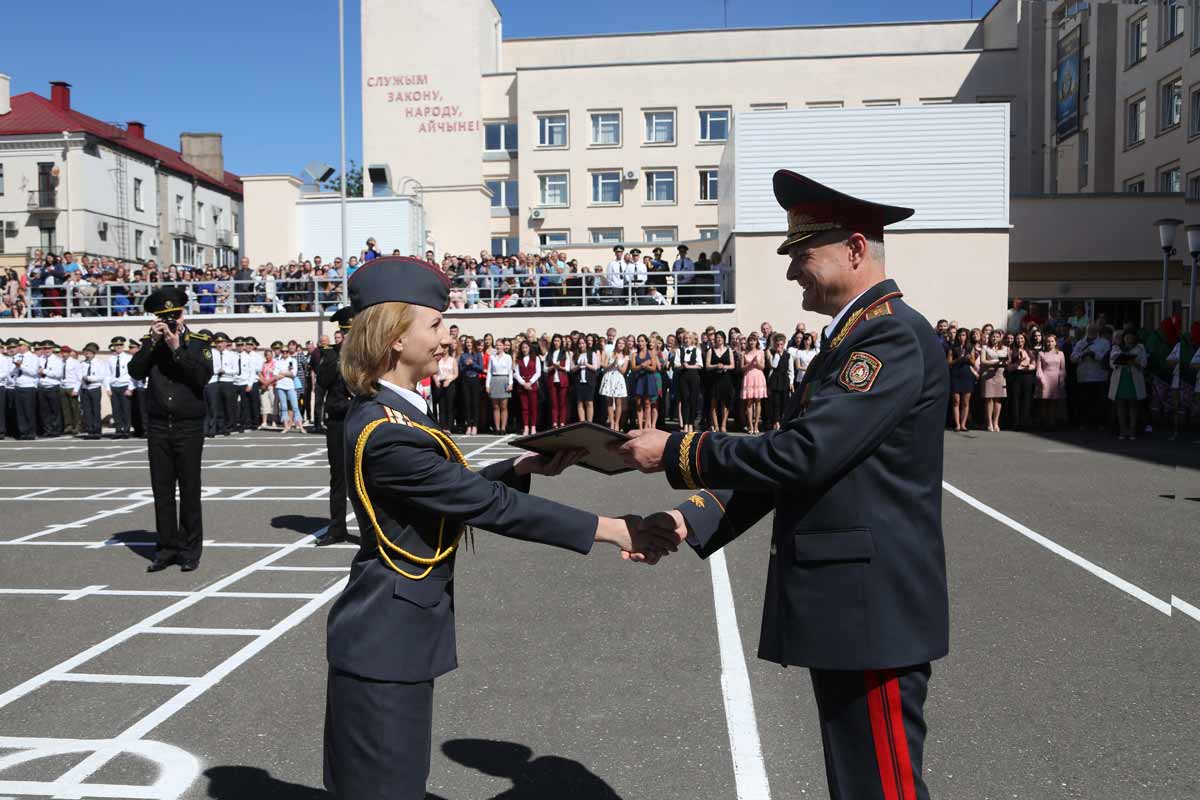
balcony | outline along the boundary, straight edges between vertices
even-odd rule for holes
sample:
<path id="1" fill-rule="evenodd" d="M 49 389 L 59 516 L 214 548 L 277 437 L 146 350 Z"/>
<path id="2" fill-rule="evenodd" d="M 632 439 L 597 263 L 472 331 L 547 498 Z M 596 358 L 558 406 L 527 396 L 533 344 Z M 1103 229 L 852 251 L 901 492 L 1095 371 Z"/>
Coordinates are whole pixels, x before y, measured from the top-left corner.
<path id="1" fill-rule="evenodd" d="M 37 252 L 40 251 L 44 255 L 54 255 L 61 256 L 65 250 L 60 246 L 45 246 L 39 245 L 37 246 L 31 246 L 26 248 L 26 252 L 27 260 L 31 262 L 33 261 Z"/>
<path id="2" fill-rule="evenodd" d="M 57 203 L 57 194 L 56 190 L 34 190 L 28 192 L 28 198 L 27 207 L 29 211 L 36 212 L 58 212 L 60 209 Z"/>
<path id="3" fill-rule="evenodd" d="M 172 236 L 195 240 L 195 231 L 194 222 L 190 220 L 177 219 L 172 222 L 171 232 Z"/>
<path id="4" fill-rule="evenodd" d="M 229 229 L 218 229 L 216 235 L 216 242 L 218 246 L 228 247 L 232 246 L 232 235 Z"/>

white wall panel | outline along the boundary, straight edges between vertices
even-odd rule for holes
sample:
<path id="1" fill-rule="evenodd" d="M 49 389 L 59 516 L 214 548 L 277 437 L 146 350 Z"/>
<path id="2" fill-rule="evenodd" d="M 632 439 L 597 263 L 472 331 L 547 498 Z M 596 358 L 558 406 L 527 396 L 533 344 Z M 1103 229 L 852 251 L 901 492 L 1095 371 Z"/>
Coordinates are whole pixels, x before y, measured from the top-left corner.
<path id="1" fill-rule="evenodd" d="M 732 229 L 738 232 L 785 231 L 787 217 L 774 198 L 771 179 L 776 169 L 788 168 L 846 193 L 869 200 L 915 208 L 915 216 L 888 229 L 1006 228 L 1009 223 L 1009 109 L 1007 104 L 966 104 L 945 106 L 812 110 L 736 114 L 735 140 L 730 143 L 732 176 L 721 175 L 722 186 L 734 186 Z"/>
<path id="2" fill-rule="evenodd" d="M 390 256 L 392 249 L 399 249 L 403 255 L 423 252 L 423 245 L 413 243 L 414 218 L 411 200 L 406 197 L 358 199 L 347 202 L 348 256 L 357 255 L 364 249 L 367 237 L 375 237 L 381 254 Z M 340 251 L 340 203 L 336 200 L 302 200 L 297 205 L 297 228 L 301 251 L 307 260 L 319 254 L 328 265 Z"/>

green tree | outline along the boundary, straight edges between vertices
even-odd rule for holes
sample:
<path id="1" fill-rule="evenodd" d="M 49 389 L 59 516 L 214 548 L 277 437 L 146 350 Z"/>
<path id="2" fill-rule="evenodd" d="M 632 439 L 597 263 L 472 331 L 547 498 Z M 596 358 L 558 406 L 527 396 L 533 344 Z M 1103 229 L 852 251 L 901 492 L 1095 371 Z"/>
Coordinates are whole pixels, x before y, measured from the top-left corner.
<path id="1" fill-rule="evenodd" d="M 347 172 L 347 197 L 363 197 L 363 174 L 362 169 L 354 160 L 350 160 Z M 321 184 L 322 191 L 329 191 L 340 194 L 341 186 L 341 176 L 336 176 Z"/>

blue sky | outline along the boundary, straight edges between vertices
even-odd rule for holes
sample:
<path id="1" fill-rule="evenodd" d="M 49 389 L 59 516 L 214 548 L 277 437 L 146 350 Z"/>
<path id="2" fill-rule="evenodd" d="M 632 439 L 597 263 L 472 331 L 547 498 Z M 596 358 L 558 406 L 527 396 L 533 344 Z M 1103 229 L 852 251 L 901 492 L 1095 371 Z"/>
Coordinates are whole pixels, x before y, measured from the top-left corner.
<path id="1" fill-rule="evenodd" d="M 296 174 L 312 159 L 338 164 L 337 0 L 209 0 L 181 5 L 153 0 L 124 0 L 115 6 L 90 0 L 62 0 L 51 19 L 39 4 L 17 3 L 5 13 L 0 72 L 11 75 L 13 94 L 33 90 L 48 97 L 50 80 L 71 82 L 75 109 L 107 121 L 141 120 L 149 137 L 177 149 L 180 131 L 217 131 L 223 133 L 226 169 L 242 174 L 282 172 Z M 597 3 L 497 0 L 507 37 L 723 27 L 723 0 L 607 0 Z M 746 27 L 966 18 L 971 14 L 971 0 L 923 0 L 907 3 L 853 0 L 728 0 L 728 26 Z M 359 119 L 359 0 L 346 0 L 347 60 L 347 157 L 359 159 L 361 138 Z M 993 0 L 974 0 L 974 14 L 981 17 Z"/>

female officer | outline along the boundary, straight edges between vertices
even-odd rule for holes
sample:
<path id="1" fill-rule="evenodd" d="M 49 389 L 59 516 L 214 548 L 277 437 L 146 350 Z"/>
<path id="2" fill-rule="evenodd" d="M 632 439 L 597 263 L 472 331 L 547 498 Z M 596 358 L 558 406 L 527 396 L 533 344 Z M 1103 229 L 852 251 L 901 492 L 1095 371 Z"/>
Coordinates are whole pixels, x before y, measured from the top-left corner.
<path id="1" fill-rule="evenodd" d="M 329 612 L 327 650 L 329 669 L 325 728 L 324 777 L 326 787 L 342 800 L 424 799 L 430 760 L 434 678 L 456 668 L 453 592 L 454 557 L 468 524 L 512 537 L 587 553 L 597 540 L 617 544 L 631 560 L 653 561 L 673 548 L 671 540 L 652 539 L 637 531 L 636 520 L 601 517 L 528 494 L 531 474 L 556 475 L 575 461 L 577 453 L 560 453 L 551 460 L 530 454 L 472 472 L 455 444 L 430 416 L 415 386 L 434 372 L 450 341 L 442 313 L 448 305 L 449 284 L 442 272 L 424 262 L 403 257 L 382 257 L 359 268 L 348 282 L 354 322 L 341 347 L 341 372 L 355 400 L 345 420 L 346 473 L 352 505 L 363 535 L 346 587 Z"/>

